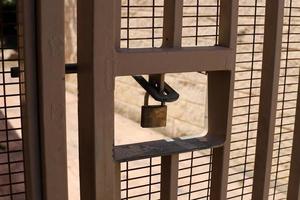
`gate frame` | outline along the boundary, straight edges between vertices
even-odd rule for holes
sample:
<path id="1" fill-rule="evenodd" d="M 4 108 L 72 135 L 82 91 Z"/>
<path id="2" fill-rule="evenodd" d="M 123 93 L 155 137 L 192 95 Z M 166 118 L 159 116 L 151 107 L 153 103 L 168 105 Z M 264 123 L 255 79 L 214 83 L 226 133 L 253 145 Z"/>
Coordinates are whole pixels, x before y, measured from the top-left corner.
<path id="1" fill-rule="evenodd" d="M 187 48 L 174 48 L 120 49 L 121 0 L 94 0 L 87 2 L 83 0 L 78 0 L 78 79 L 79 101 L 79 146 L 81 199 L 101 199 L 120 200 L 120 163 L 114 160 L 115 156 L 114 145 L 114 87 L 115 77 L 120 76 L 144 74 L 154 74 L 199 71 L 208 71 L 209 99 L 212 103 L 209 107 L 209 130 L 216 136 L 221 136 L 225 143 L 223 147 L 216 148 L 213 153 L 211 199 L 226 199 L 227 179 L 229 160 L 229 152 L 233 98 L 233 91 L 238 12 L 238 0 L 221 0 L 220 29 L 219 46 Z M 177 180 L 177 171 L 170 164 L 178 159 L 176 153 L 171 158 L 167 157 L 166 162 L 163 161 L 162 172 L 166 168 L 171 169 L 171 173 L 166 175 L 162 180 Z M 174 185 L 165 187 L 167 191 L 174 193 L 167 195 L 169 199 L 174 199 L 177 195 Z M 172 40 L 181 39 L 181 31 L 176 31 Z M 177 0 L 173 9 L 180 8 L 183 0 Z M 176 30 L 182 24 L 178 21 L 174 23 Z M 220 87 L 222 92 L 215 90 Z M 220 100 L 225 101 L 220 104 Z"/>
<path id="2" fill-rule="evenodd" d="M 19 55 L 24 57 L 24 63 L 20 63 L 20 81 L 24 83 L 20 89 L 21 93 L 26 95 L 21 95 L 22 123 L 23 128 L 24 152 L 25 180 L 26 198 L 28 199 L 37 200 L 42 199 L 42 184 L 40 142 L 39 124 L 35 122 L 39 121 L 38 112 L 38 92 L 36 53 L 36 37 L 35 0 L 20 0 L 18 6 L 22 13 L 19 18 L 23 24 L 21 32 L 23 37 L 19 39 L 23 44 L 23 48 L 19 54 Z"/>
<path id="3" fill-rule="evenodd" d="M 41 0 L 37 0 L 36 6 L 37 12 L 37 66 L 38 76 L 39 120 L 40 128 L 42 173 L 43 179 L 43 198 L 47 200 L 68 199 L 68 170 L 67 163 L 66 118 L 65 93 L 65 63 L 64 40 L 64 1 L 60 0 L 53 0 L 49 1 Z"/>
<path id="4" fill-rule="evenodd" d="M 145 49 L 131 50 L 119 49 L 119 29 L 120 1 L 93 0 L 88 3 L 81 0 L 78 4 L 79 16 L 85 15 L 85 19 L 78 17 L 79 37 L 84 39 L 78 41 L 79 71 L 79 111 L 80 165 L 81 179 L 81 197 L 85 199 L 109 199 L 116 200 L 120 199 L 120 163 L 113 161 L 114 136 L 113 131 L 114 122 L 112 112 L 114 103 L 114 77 L 138 74 L 197 71 L 211 71 L 212 66 L 216 71 L 223 70 L 224 59 L 228 58 L 235 51 L 237 15 L 238 1 L 221 0 L 224 6 L 221 11 L 220 38 L 220 45 L 230 48 L 215 47 L 180 48 L 180 23 L 175 23 L 177 30 L 169 49 Z M 25 88 L 21 89 L 26 93 L 22 109 L 22 121 L 24 128 L 24 134 L 26 186 L 26 194 L 29 199 L 41 199 L 42 194 L 47 199 L 67 199 L 67 171 L 65 113 L 64 63 L 63 42 L 63 4 L 61 0 L 44 1 L 24 0 L 24 24 Z M 273 130 L 275 122 L 279 72 L 282 34 L 282 28 L 284 1 L 278 0 L 272 2 L 267 0 L 264 51 L 260 114 L 258 131 L 267 134 L 258 134 L 253 191 L 253 199 L 267 199 L 269 187 L 273 146 Z M 211 199 L 226 199 L 226 193 L 229 164 L 230 135 L 227 135 L 225 146 L 214 149 L 213 154 L 213 162 Z M 178 154 L 162 157 L 162 184 L 161 192 L 171 200 L 177 198 L 176 184 L 167 185 L 173 180 L 177 180 L 178 172 Z M 297 175 L 297 156 L 299 140 L 298 136 L 299 128 L 300 92 L 298 92 L 298 100 L 289 188 L 288 199 L 299 199 L 300 181 Z M 37 5 L 38 23 L 35 19 L 35 11 L 33 5 Z M 231 127 L 231 116 L 226 127 L 229 134 Z M 175 0 L 177 9 L 181 7 L 180 0 Z M 232 101 L 228 105 L 229 110 L 227 114 L 231 115 Z M 220 59 L 211 59 L 213 54 L 219 55 Z M 232 87 L 235 73 L 232 71 L 231 82 Z M 230 58 L 229 65 L 234 65 L 234 59 Z M 231 17 L 231 21 L 221 21 L 227 17 Z M 154 62 L 148 64 L 145 58 Z M 202 66 L 200 70 L 194 63 Z M 96 8 L 100 8 L 101 12 L 96 12 Z M 233 92 L 229 96 L 233 100 Z M 57 177 L 61 177 L 61 181 L 57 181 Z M 93 88 L 88 91 L 84 88 Z M 47 27 L 50 23 L 54 26 Z M 105 26 L 107 30 L 101 30 Z M 270 53 L 269 49 L 275 50 Z M 35 123 L 39 120 L 40 124 Z"/>
<path id="5" fill-rule="evenodd" d="M 290 176 L 288 186 L 288 191 L 287 200 L 299 200 L 300 198 L 300 178 L 299 174 L 300 170 L 300 77 L 299 79 L 298 89 L 297 106 L 296 111 L 295 126 L 294 130 L 293 143 L 291 159 Z"/>
<path id="6" fill-rule="evenodd" d="M 267 0 L 266 5 L 264 41 L 262 67 L 262 75 L 260 97 L 259 113 L 256 144 L 255 161 L 252 194 L 252 199 L 263 200 L 267 200 L 269 196 L 269 189 L 270 185 L 274 140 L 274 136 L 276 120 L 276 115 L 278 95 L 281 60 L 283 27 L 284 9 L 285 0 Z"/>
<path id="7" fill-rule="evenodd" d="M 23 0 L 22 10 L 24 17 L 23 25 L 24 37 L 24 66 L 20 66 L 21 70 L 21 77 L 25 82 L 21 90 L 25 95 L 22 98 L 22 122 L 24 129 L 24 150 L 25 164 L 26 198 L 33 200 L 68 200 L 67 157 L 65 107 L 65 70 L 64 47 L 64 1 L 58 0 L 45 1 L 41 0 Z M 26 73 L 22 73 L 22 67 Z"/>

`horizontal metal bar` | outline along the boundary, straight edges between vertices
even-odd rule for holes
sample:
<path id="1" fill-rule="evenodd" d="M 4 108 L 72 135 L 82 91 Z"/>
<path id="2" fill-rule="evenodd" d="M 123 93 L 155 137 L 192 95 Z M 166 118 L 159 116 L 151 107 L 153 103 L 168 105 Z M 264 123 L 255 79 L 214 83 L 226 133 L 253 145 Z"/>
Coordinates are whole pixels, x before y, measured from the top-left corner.
<path id="1" fill-rule="evenodd" d="M 212 47 L 181 48 L 169 49 L 164 48 L 150 49 L 121 49 L 116 52 L 114 58 L 115 76 L 123 76 L 131 75 L 152 74 L 173 73 L 188 72 L 230 71 L 231 71 L 234 65 L 232 65 L 234 58 L 233 51 L 229 48 L 216 46 Z M 68 63 L 65 70 L 66 74 L 70 74 L 77 73 L 77 63 Z M 19 77 L 20 73 L 19 67 L 12 67 L 10 71 L 12 77 L 14 78 Z"/>
<path id="2" fill-rule="evenodd" d="M 209 71 L 231 71 L 234 66 L 234 54 L 232 49 L 218 46 L 211 47 L 207 47 L 175 48 L 170 49 L 166 48 L 148 49 L 120 49 L 115 53 L 114 58 L 114 70 L 115 76 L 126 76 L 131 75 L 152 74 L 175 73 L 186 72 Z"/>
<path id="3" fill-rule="evenodd" d="M 179 139 L 181 138 L 172 139 L 172 141 L 162 140 L 153 141 L 140 143 L 131 144 L 116 146 L 114 148 L 114 157 L 115 161 L 122 162 L 142 159 L 149 158 L 149 157 L 166 156 L 175 154 L 180 153 L 188 152 L 196 150 L 200 150 L 219 147 L 223 146 L 225 139 L 224 140 L 219 137 L 206 136 L 202 137 L 187 139 Z"/>
<path id="4" fill-rule="evenodd" d="M 77 68 L 77 63 L 71 63 L 69 64 L 65 64 L 65 72 L 66 74 L 70 74 L 77 73 L 78 67 Z M 21 71 L 19 67 L 11 67 L 10 72 L 10 74 L 12 78 L 16 78 L 20 77 L 20 73 Z"/>
<path id="5" fill-rule="evenodd" d="M 78 68 L 77 63 L 69 63 L 71 64 L 66 64 L 65 67 L 65 73 L 68 74 L 77 73 L 78 72 Z"/>

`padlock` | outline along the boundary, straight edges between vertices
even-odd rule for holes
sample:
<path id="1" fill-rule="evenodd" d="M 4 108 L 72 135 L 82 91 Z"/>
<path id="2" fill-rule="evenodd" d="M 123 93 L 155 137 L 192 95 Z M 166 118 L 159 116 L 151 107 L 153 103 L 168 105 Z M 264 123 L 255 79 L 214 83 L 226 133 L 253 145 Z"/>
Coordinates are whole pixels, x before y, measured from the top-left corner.
<path id="1" fill-rule="evenodd" d="M 164 102 L 161 102 L 161 105 L 148 105 L 149 99 L 149 95 L 147 92 L 145 95 L 144 105 L 142 106 L 141 115 L 141 127 L 146 128 L 151 128 L 164 127 L 166 126 L 167 116 L 167 107 Z"/>

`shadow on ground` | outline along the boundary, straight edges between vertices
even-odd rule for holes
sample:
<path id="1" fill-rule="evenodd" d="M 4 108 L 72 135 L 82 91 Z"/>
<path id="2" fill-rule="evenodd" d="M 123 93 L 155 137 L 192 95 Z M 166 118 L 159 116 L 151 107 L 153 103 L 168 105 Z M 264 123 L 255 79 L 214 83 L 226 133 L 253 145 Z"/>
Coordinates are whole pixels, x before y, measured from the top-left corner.
<path id="1" fill-rule="evenodd" d="M 18 200 L 25 200 L 25 193 L 24 176 L 23 153 L 22 148 L 23 150 L 22 140 L 14 129 L 13 125 L 8 121 L 10 120 L 5 120 L 5 114 L 0 111 L 0 200 L 12 200 L 10 199 Z"/>

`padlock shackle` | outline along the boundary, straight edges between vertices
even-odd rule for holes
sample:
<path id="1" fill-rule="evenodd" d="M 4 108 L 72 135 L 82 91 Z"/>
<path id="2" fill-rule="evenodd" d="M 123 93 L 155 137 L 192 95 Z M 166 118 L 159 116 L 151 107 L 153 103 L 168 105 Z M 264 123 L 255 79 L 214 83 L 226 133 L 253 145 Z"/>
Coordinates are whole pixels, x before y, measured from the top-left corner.
<path id="1" fill-rule="evenodd" d="M 137 76 L 132 76 L 139 84 L 140 86 L 144 88 L 148 94 L 152 96 L 151 97 L 157 101 L 164 102 L 173 102 L 179 99 L 179 94 L 170 86 L 165 82 L 164 83 L 164 89 L 163 91 L 159 91 L 159 88 L 156 87 L 150 83 L 142 76 L 139 76 L 135 75 Z"/>

